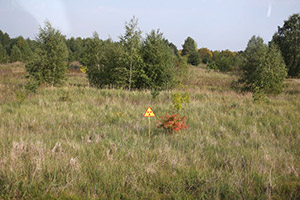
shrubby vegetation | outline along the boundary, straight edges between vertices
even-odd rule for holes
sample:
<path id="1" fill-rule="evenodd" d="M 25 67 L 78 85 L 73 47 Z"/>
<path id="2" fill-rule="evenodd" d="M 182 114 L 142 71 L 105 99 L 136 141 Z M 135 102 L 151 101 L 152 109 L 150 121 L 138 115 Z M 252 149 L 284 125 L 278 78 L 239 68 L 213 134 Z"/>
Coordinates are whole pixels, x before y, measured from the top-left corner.
<path id="1" fill-rule="evenodd" d="M 21 36 L 20 36 L 16 38 L 10 38 L 8 34 L 4 33 L 0 30 L 0 63 L 17 62 L 15 61 L 27 62 L 31 60 L 33 53 L 33 52 L 36 47 L 36 43 L 34 40 L 26 39 L 26 40 Z"/>
<path id="2" fill-rule="evenodd" d="M 22 54 L 19 48 L 15 45 L 12 47 L 10 58 L 10 62 L 22 61 L 20 60 L 22 60 L 21 56 L 22 58 Z"/>
<path id="3" fill-rule="evenodd" d="M 207 64 L 207 69 L 211 69 L 217 71 L 219 71 L 219 68 L 215 62 L 212 62 Z"/>
<path id="4" fill-rule="evenodd" d="M 85 44 L 82 56 L 80 61 L 83 65 L 87 67 L 86 73 L 87 73 L 89 81 L 91 84 L 99 87 L 103 86 L 109 83 L 108 77 L 107 75 L 110 71 L 114 71 L 114 67 L 113 69 L 114 63 L 115 63 L 119 62 L 119 58 L 115 55 L 118 51 L 119 50 L 118 46 L 113 44 L 110 40 L 103 42 L 99 39 L 98 33 L 94 33 L 93 38 L 89 38 L 85 43 Z M 106 48 L 106 51 L 103 51 L 103 48 Z M 112 75 L 111 79 L 115 78 Z M 113 66 L 110 66 L 111 63 Z"/>
<path id="5" fill-rule="evenodd" d="M 210 63 L 212 61 L 213 57 L 213 55 L 211 51 L 207 48 L 200 48 L 198 51 L 200 55 L 200 57 L 203 63 L 206 64 Z"/>
<path id="6" fill-rule="evenodd" d="M 26 69 L 29 74 L 30 78 L 37 82 L 37 84 L 41 84 L 45 83 L 47 84 L 54 85 L 61 84 L 65 77 L 66 71 L 67 73 L 67 68 L 66 63 L 68 54 L 67 53 L 67 48 L 65 42 L 65 37 L 57 30 L 53 28 L 49 22 L 46 22 L 44 28 L 40 28 L 39 34 L 37 40 L 37 47 L 35 51 L 34 55 L 31 61 L 26 64 Z"/>
<path id="7" fill-rule="evenodd" d="M 188 56 L 188 60 L 187 60 L 189 64 L 196 66 L 197 66 L 201 63 L 201 59 L 200 54 L 196 51 L 194 52 L 193 52 Z"/>
<path id="8" fill-rule="evenodd" d="M 86 43 L 81 61 L 82 64 L 87 66 L 87 73 L 91 84 L 98 87 L 113 86 L 111 87 L 134 89 L 145 89 L 158 90 L 170 88 L 177 82 L 176 76 L 181 76 L 185 69 L 179 70 L 176 74 L 176 68 L 183 68 L 186 66 L 180 64 L 180 58 L 176 55 L 174 50 L 159 31 L 153 31 L 147 35 L 145 39 L 142 39 L 140 31 L 137 26 L 137 20 L 133 18 L 125 27 L 126 31 L 125 34 L 120 37 L 120 42 L 114 42 L 110 40 L 103 41 L 96 35 Z"/>
<path id="9" fill-rule="evenodd" d="M 145 82 L 145 88 L 149 88 L 157 90 L 163 89 L 167 89 L 172 87 L 176 81 L 176 60 L 178 60 L 175 53 L 169 46 L 169 45 L 163 37 L 163 34 L 158 31 L 153 31 L 149 34 L 148 34 L 142 48 L 142 57 L 145 64 L 143 82 Z M 179 68 L 184 67 L 183 65 L 178 65 Z"/>
<path id="10" fill-rule="evenodd" d="M 244 83 L 244 89 L 249 90 L 255 93 L 277 94 L 283 91 L 283 82 L 287 74 L 286 71 L 286 67 L 282 57 L 279 50 L 275 44 L 271 44 L 268 46 L 264 43 L 262 38 L 253 36 L 248 43 L 247 47 L 244 53 L 244 61 L 242 65 L 242 74 L 240 82 Z"/>
<path id="11" fill-rule="evenodd" d="M 169 133 L 173 133 L 178 131 L 182 131 L 183 129 L 187 129 L 188 127 L 188 125 L 186 125 L 186 116 L 180 117 L 180 115 L 179 114 L 175 114 L 169 115 L 167 112 L 165 116 L 159 116 L 159 120 L 157 123 L 157 128 L 162 128 L 168 132 Z"/>
<path id="12" fill-rule="evenodd" d="M 228 51 L 230 50 L 226 50 L 224 51 L 219 52 L 216 54 L 215 52 L 214 61 L 214 62 L 219 70 L 223 72 L 228 71 L 232 71 L 233 69 L 236 53 L 234 52 Z"/>
<path id="13" fill-rule="evenodd" d="M 81 58 L 83 50 L 83 44 L 85 40 L 81 39 L 83 38 L 77 37 L 78 38 L 71 37 L 70 39 L 66 40 L 66 44 L 68 49 L 68 62 L 70 63 L 75 61 L 79 61 Z"/>
<path id="14" fill-rule="evenodd" d="M 188 77 L 188 71 L 189 67 L 187 62 L 187 58 L 185 57 L 183 57 L 179 56 L 177 60 L 176 58 L 175 68 L 176 74 L 176 83 L 177 81 L 178 85 L 182 85 L 181 86 L 187 81 Z"/>

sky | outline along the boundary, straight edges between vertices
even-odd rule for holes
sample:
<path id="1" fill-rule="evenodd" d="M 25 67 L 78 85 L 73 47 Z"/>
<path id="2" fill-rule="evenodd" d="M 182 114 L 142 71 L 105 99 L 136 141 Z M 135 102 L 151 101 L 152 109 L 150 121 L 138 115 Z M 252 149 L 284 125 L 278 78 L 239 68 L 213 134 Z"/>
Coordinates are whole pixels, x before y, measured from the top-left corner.
<path id="1" fill-rule="evenodd" d="M 38 32 L 39 26 L 43 26 L 45 20 L 49 20 L 53 26 L 61 31 L 67 38 L 74 37 L 92 37 L 94 30 L 98 33 L 101 39 L 111 38 L 115 41 L 118 41 L 120 36 L 125 32 L 124 26 L 134 15 L 139 21 L 139 27 L 142 31 L 144 36 L 152 30 L 159 29 L 169 41 L 173 43 L 180 49 L 186 38 L 190 36 L 197 42 L 198 48 L 206 47 L 212 50 L 223 50 L 228 49 L 234 51 L 244 50 L 250 38 L 254 35 L 262 37 L 266 42 L 270 41 L 273 35 L 289 16 L 295 13 L 300 13 L 300 0 L 125 0 L 11 0 L 0 0 L 0 30 L 7 33 L 12 37 L 22 36 L 34 39 Z"/>

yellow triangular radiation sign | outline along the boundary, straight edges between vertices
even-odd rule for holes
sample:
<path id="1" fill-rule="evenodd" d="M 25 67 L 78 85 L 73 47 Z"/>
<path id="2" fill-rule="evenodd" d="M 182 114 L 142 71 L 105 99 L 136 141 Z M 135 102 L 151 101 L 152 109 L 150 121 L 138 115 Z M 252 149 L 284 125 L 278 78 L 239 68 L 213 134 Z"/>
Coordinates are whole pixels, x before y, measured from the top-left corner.
<path id="1" fill-rule="evenodd" d="M 146 111 L 144 115 L 144 117 L 155 117 L 155 115 L 150 106 L 149 106 Z"/>

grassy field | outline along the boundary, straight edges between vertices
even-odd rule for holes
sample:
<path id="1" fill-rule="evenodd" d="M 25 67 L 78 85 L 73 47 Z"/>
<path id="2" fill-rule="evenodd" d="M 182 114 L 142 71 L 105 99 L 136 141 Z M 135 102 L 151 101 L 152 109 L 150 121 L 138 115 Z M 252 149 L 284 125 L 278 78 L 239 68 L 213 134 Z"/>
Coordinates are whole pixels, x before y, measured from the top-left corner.
<path id="1" fill-rule="evenodd" d="M 151 140 L 148 139 L 148 120 L 142 116 L 149 105 L 159 117 L 172 109 L 171 93 L 177 91 L 161 92 L 157 99 L 153 100 L 149 91 L 100 90 L 90 87 L 84 75 L 78 72 L 69 73 L 65 86 L 59 87 L 40 88 L 36 93 L 24 98 L 22 87 L 26 81 L 24 65 L 16 63 L 9 65 L 0 65 L 0 199 L 215 199 L 300 199 L 300 80 L 287 80 L 285 92 L 278 96 L 270 96 L 268 103 L 253 103 L 251 93 L 241 94 L 231 89 L 231 81 L 238 79 L 232 75 L 208 71 L 202 68 L 191 67 L 187 85 L 180 91 L 188 91 L 192 100 L 180 114 L 187 116 L 188 129 L 176 134 L 168 134 L 157 128 L 152 118 Z"/>

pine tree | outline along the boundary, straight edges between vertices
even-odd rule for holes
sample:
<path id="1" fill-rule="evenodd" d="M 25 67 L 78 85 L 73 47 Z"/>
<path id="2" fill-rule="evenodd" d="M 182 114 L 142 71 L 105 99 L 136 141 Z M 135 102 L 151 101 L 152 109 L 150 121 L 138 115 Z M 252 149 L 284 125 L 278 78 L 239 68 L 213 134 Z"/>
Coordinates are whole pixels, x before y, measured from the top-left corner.
<path id="1" fill-rule="evenodd" d="M 145 63 L 145 67 L 144 69 L 145 75 L 141 81 L 140 79 L 140 87 L 145 88 L 150 88 L 154 90 L 159 90 L 164 87 L 166 88 L 170 87 L 175 77 L 175 72 L 174 68 L 175 64 L 175 56 L 174 50 L 170 48 L 163 37 L 163 34 L 157 31 L 152 30 L 150 34 L 148 34 L 144 43 L 142 51 L 143 55 L 143 59 Z"/>

